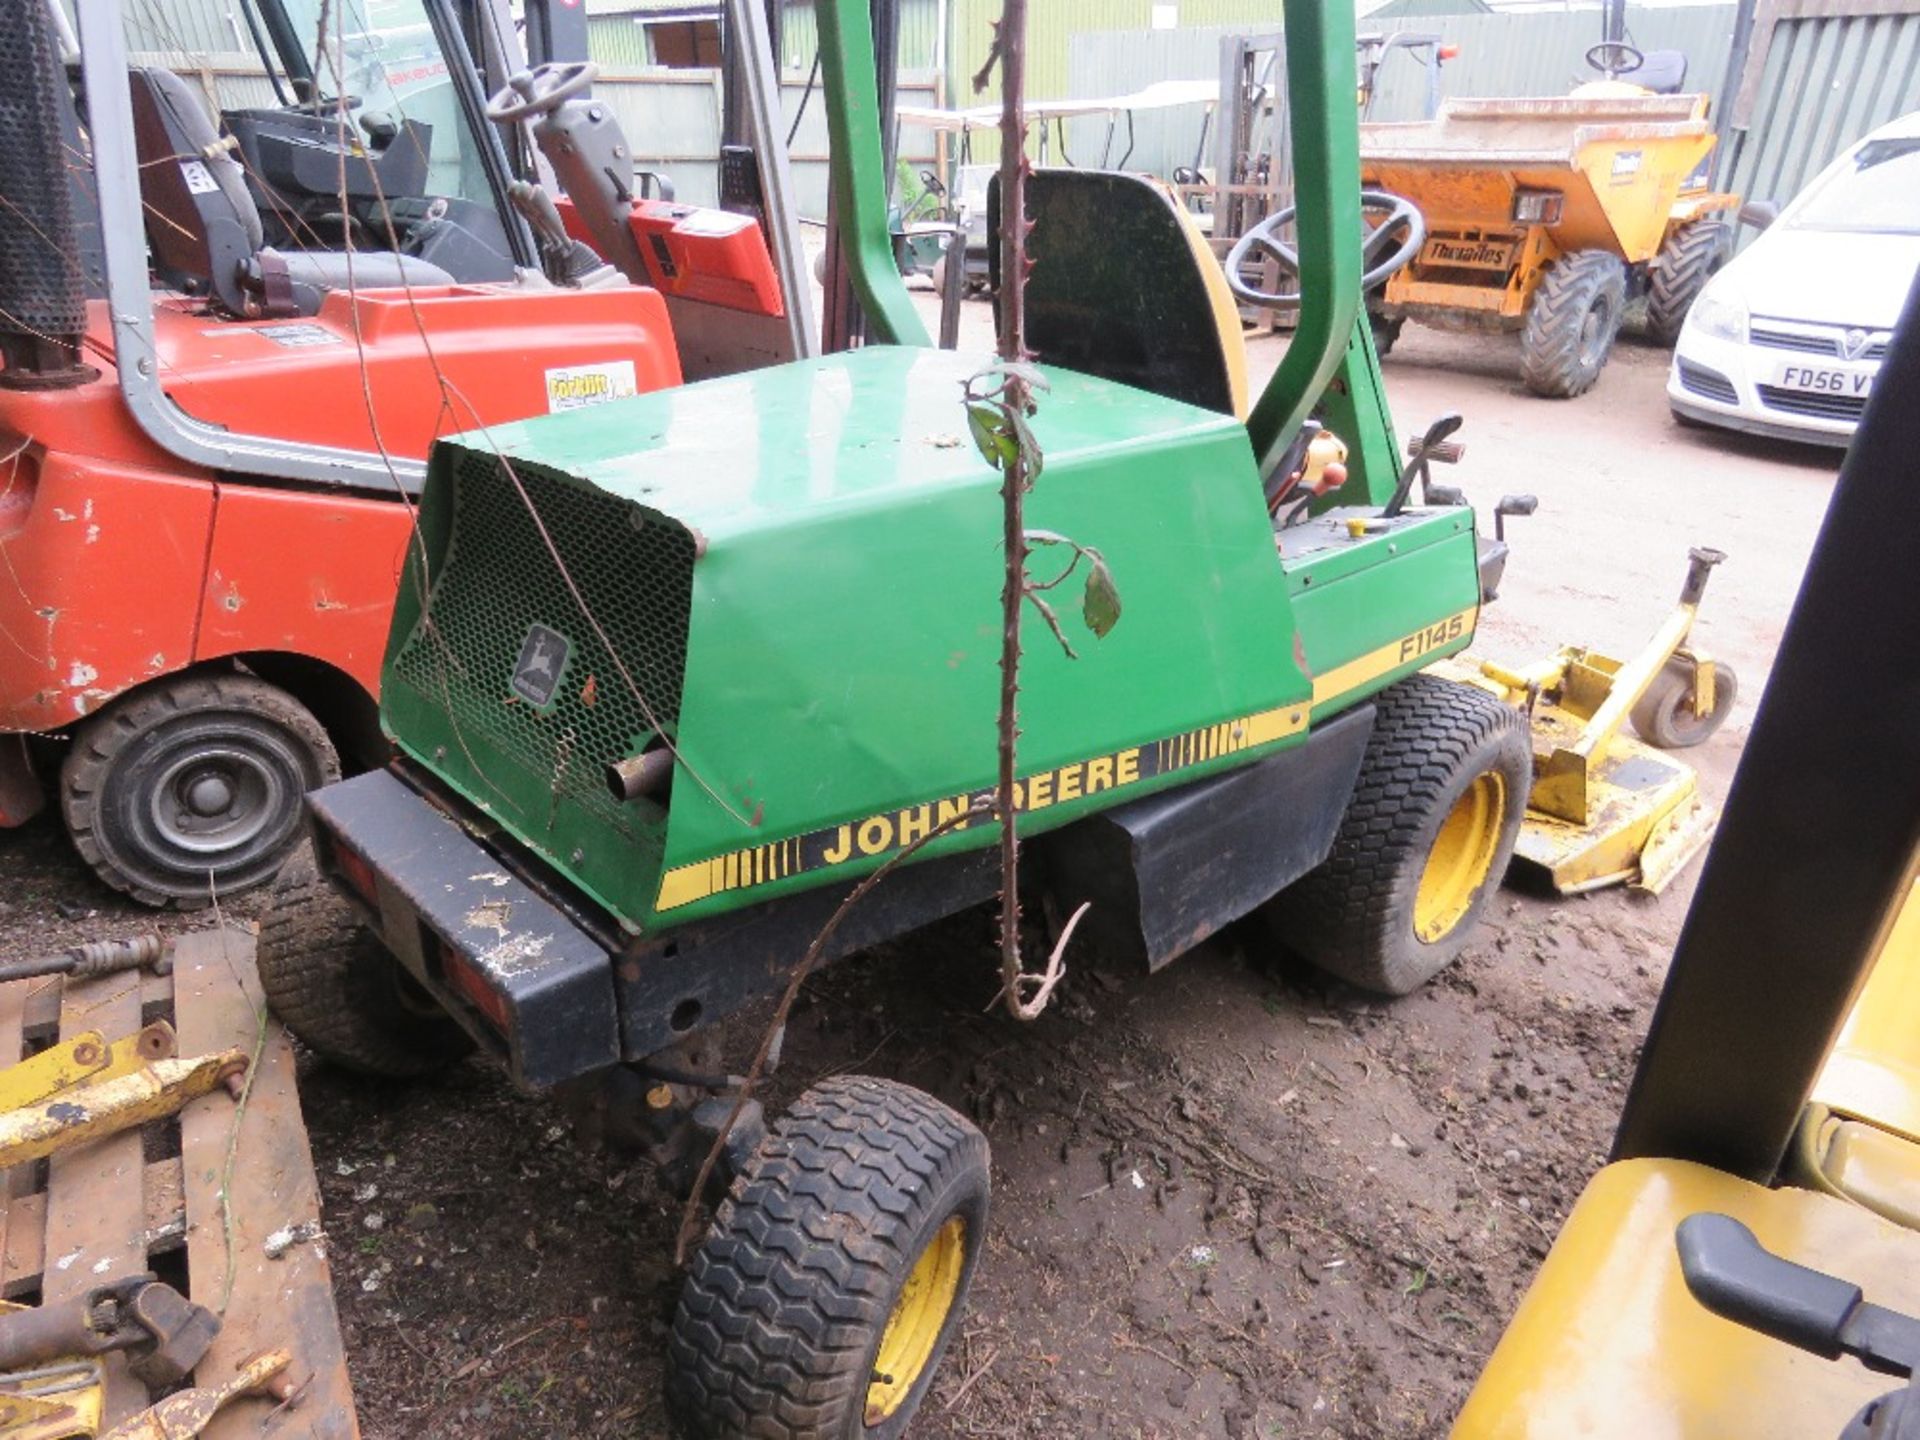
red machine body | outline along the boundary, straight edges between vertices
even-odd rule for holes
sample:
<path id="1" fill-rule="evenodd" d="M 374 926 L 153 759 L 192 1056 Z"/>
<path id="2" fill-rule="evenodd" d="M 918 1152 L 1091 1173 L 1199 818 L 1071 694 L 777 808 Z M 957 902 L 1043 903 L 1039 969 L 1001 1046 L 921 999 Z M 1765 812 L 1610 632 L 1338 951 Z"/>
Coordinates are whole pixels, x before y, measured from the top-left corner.
<path id="1" fill-rule="evenodd" d="M 300 656 L 373 697 L 411 514 L 401 495 L 354 494 L 202 471 L 159 449 L 133 422 L 118 390 L 103 306 L 92 306 L 89 346 L 101 378 L 74 390 L 0 390 L 0 556 L 10 583 L 0 588 L 0 730 L 55 732 L 142 683 L 208 660 L 238 656 Z M 313 318 L 248 322 L 220 318 L 184 298 L 158 301 L 154 318 L 164 389 L 191 416 L 243 432 L 422 459 L 435 437 L 680 382 L 679 362 L 663 297 L 643 286 L 584 291 L 462 287 L 331 295 Z M 0 824 L 18 823 L 38 806 L 16 776 L 0 777 Z M 5 769 L 18 770 L 23 752 L 7 746 Z"/>
<path id="2" fill-rule="evenodd" d="M 752 216 L 651 198 L 633 202 L 630 225 L 648 271 L 647 282 L 665 295 L 777 318 L 785 314 L 780 287 L 761 225 Z M 555 201 L 569 236 L 590 244 L 593 237 L 571 201 L 562 197 Z"/>

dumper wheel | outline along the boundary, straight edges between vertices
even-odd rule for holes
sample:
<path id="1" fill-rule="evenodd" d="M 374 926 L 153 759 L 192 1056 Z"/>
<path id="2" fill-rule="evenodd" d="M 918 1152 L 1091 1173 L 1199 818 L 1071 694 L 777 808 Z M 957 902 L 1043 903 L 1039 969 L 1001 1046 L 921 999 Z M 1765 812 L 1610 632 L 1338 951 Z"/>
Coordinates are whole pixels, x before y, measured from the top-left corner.
<path id="1" fill-rule="evenodd" d="M 1528 388 L 1540 396 L 1570 399 L 1592 388 L 1605 364 L 1621 326 L 1626 300 L 1626 274 L 1622 260 L 1607 251 L 1585 250 L 1567 255 L 1550 266 L 1534 295 L 1522 336 L 1522 377 Z"/>
<path id="2" fill-rule="evenodd" d="M 1397 342 L 1405 326 L 1405 317 L 1390 317 L 1375 311 L 1369 311 L 1369 322 L 1377 356 L 1383 358 L 1389 355 Z"/>
<path id="3" fill-rule="evenodd" d="M 1693 668 L 1684 661 L 1671 661 L 1632 708 L 1631 717 L 1635 730 L 1650 743 L 1664 749 L 1688 748 L 1702 743 L 1722 726 L 1737 696 L 1737 677 L 1730 667 L 1719 661 L 1714 662 L 1714 698 L 1709 712 L 1703 716 L 1694 714 Z"/>
<path id="4" fill-rule="evenodd" d="M 681 1433 L 693 1440 L 891 1440 L 905 1433 L 958 1322 L 986 1233 L 989 1183 L 987 1140 L 972 1124 L 947 1106 L 914 1088 L 880 1079 L 843 1075 L 807 1090 L 771 1128 L 731 1187 L 690 1267 L 668 1341 L 668 1407 Z"/>
<path id="5" fill-rule="evenodd" d="M 1647 319 L 1648 335 L 1658 344 L 1670 347 L 1677 341 L 1685 316 L 1709 278 L 1724 264 L 1730 252 L 1731 234 L 1727 226 L 1718 220 L 1698 220 L 1675 231 L 1663 244 L 1649 284 Z"/>
<path id="6" fill-rule="evenodd" d="M 257 971 L 271 1010 L 301 1041 L 324 1058 L 361 1073 L 390 1078 L 414 1078 L 440 1070 L 471 1053 L 473 1041 L 410 978 L 359 917 L 353 906 L 319 871 L 308 848 L 289 859 L 272 889 L 256 947 Z"/>
<path id="7" fill-rule="evenodd" d="M 1376 719 L 1352 797 L 1327 861 L 1262 908 L 1262 915 L 1279 939 L 1318 966 L 1362 989 L 1404 996 L 1454 960 L 1507 867 L 1520 829 L 1531 781 L 1531 746 L 1522 712 L 1470 686 L 1419 674 L 1379 695 Z"/>
<path id="8" fill-rule="evenodd" d="M 310 711 L 287 693 L 248 674 L 203 673 L 171 677 L 123 697 L 77 728 L 61 774 L 62 807 L 68 831 L 80 855 L 106 883 L 147 905 L 192 909 L 270 881 L 301 839 L 302 796 L 340 775 L 332 741 Z"/>

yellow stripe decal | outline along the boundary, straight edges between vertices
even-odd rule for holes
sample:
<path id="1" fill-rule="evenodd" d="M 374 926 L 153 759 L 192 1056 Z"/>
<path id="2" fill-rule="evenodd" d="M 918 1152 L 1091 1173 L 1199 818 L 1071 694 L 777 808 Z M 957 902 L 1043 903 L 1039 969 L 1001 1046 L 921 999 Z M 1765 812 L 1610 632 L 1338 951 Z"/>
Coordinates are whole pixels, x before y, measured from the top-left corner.
<path id="1" fill-rule="evenodd" d="M 1395 670 L 1419 660 L 1424 656 L 1470 634 L 1473 629 L 1478 607 L 1470 607 L 1315 677 L 1312 704 L 1316 708 L 1366 686 Z"/>
<path id="2" fill-rule="evenodd" d="M 908 807 L 670 869 L 663 875 L 655 909 L 664 913 L 727 892 L 893 853 L 993 793 L 988 789 Z M 1030 775 L 1015 784 L 1015 809 L 1024 814 L 1121 788 L 1285 739 L 1306 730 L 1309 706 L 1291 704 Z M 1470 633 L 1477 610 L 1470 607 L 1315 678 L 1311 706 L 1316 707 L 1358 689 Z M 965 830 L 974 822 L 962 820 L 953 828 Z"/>

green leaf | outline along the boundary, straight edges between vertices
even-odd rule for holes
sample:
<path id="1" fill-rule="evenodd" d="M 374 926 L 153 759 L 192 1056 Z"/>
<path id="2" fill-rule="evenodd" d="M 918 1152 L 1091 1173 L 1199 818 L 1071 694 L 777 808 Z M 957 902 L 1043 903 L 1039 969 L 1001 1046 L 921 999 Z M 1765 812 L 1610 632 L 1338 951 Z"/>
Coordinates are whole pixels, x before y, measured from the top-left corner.
<path id="1" fill-rule="evenodd" d="M 1121 598 L 1110 569 L 1098 551 L 1086 546 L 1085 552 L 1092 565 L 1086 582 L 1083 606 L 1084 621 L 1097 637 L 1104 638 L 1119 621 L 1122 610 Z"/>
<path id="2" fill-rule="evenodd" d="M 997 470 L 1003 469 L 1010 459 L 1013 443 L 1008 433 L 1003 414 L 997 407 L 986 403 L 973 403 L 966 406 L 969 426 L 976 448 L 985 460 Z"/>

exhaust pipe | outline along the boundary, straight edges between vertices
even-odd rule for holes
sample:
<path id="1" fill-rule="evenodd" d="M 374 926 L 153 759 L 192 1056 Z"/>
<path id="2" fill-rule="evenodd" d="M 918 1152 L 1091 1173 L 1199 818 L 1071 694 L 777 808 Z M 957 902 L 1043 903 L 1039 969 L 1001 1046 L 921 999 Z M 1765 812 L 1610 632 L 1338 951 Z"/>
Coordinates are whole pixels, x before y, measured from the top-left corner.
<path id="1" fill-rule="evenodd" d="M 86 322 L 84 286 L 61 122 L 61 108 L 69 103 L 59 43 L 47 0 L 31 0 L 14 8 L 15 22 L 0 27 L 0 72 L 10 79 L 0 90 L 0 191 L 9 202 L 0 208 L 0 387 L 19 389 L 69 388 L 97 378 L 99 372 L 79 360 Z"/>
<path id="2" fill-rule="evenodd" d="M 664 796 L 670 786 L 675 764 L 673 753 L 664 746 L 613 762 L 607 768 L 606 777 L 608 788 L 617 801 L 628 802 L 642 798 L 658 800 Z"/>

